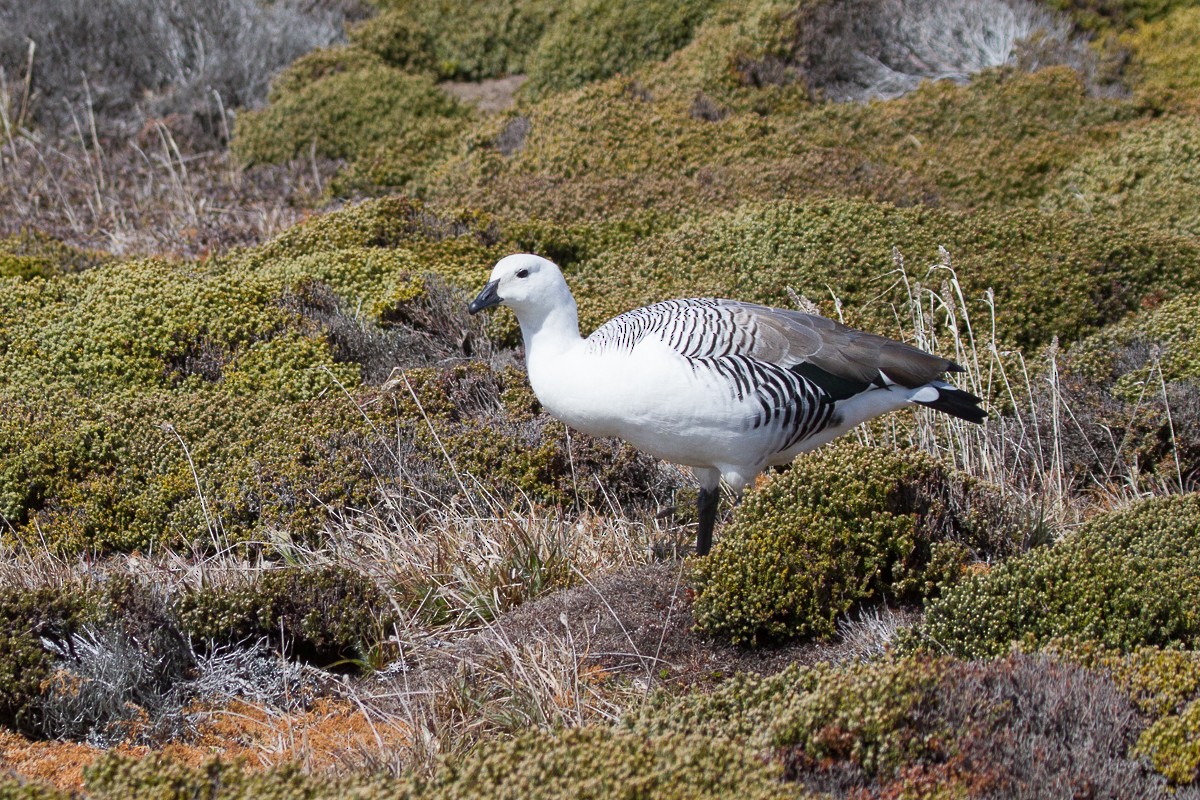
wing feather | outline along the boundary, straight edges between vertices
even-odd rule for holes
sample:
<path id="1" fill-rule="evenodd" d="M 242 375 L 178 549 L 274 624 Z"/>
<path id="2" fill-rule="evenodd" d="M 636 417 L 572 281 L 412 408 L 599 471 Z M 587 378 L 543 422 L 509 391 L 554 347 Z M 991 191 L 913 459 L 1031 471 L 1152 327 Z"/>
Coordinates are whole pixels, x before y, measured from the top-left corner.
<path id="1" fill-rule="evenodd" d="M 829 375 L 829 382 L 839 384 L 884 385 L 890 381 L 911 388 L 939 379 L 946 371 L 962 371 L 956 363 L 889 338 L 849 328 L 833 320 L 813 314 L 731 300 L 703 298 L 665 301 L 621 314 L 596 330 L 588 339 L 590 347 L 598 349 L 630 349 L 650 336 L 687 358 L 706 359 L 740 356 L 790 369 L 804 364 Z M 810 369 L 805 371 L 810 378 L 818 373 Z"/>

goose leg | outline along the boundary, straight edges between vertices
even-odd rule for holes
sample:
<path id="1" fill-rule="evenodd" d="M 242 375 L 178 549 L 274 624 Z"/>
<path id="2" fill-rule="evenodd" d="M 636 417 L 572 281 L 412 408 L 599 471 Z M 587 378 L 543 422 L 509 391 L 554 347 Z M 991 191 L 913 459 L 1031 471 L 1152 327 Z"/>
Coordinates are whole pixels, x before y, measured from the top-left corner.
<path id="1" fill-rule="evenodd" d="M 720 491 L 719 486 L 711 489 L 701 488 L 699 492 L 697 505 L 699 522 L 696 545 L 696 555 L 701 556 L 707 555 L 711 548 L 713 532 L 717 513 Z"/>

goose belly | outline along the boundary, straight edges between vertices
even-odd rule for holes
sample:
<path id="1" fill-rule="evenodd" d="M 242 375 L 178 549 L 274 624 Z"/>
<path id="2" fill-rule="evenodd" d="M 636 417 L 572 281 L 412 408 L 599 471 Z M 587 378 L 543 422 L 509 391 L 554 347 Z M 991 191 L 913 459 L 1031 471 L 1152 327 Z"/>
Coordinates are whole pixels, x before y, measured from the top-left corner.
<path id="1" fill-rule="evenodd" d="M 658 458 L 689 466 L 708 467 L 723 464 L 758 466 L 778 447 L 778 432 L 752 426 L 757 403 L 748 399 L 739 399 L 729 386 L 708 371 L 694 369 L 688 361 L 676 355 L 673 359 L 638 357 L 589 359 L 586 366 L 563 367 L 549 375 L 531 376 L 534 388 L 546 411 L 573 428 L 595 436 L 615 436 Z"/>

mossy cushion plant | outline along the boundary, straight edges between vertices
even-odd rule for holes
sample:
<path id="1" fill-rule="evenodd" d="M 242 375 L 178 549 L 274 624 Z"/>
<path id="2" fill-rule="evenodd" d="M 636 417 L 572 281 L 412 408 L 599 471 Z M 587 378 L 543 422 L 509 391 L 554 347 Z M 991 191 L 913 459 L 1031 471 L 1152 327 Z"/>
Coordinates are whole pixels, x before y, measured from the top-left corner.
<path id="1" fill-rule="evenodd" d="M 691 576 L 695 590 L 694 611 L 698 628 L 740 644 L 757 645 L 796 637 L 822 638 L 834 635 L 837 617 L 866 601 L 914 602 L 936 593 L 946 583 L 955 581 L 967 560 L 1006 555 L 1019 547 L 1025 535 L 1019 517 L 1006 508 L 993 489 L 953 474 L 932 458 L 916 451 L 890 452 L 842 442 L 799 457 L 788 471 L 770 478 L 744 498 L 711 555 L 693 566 Z"/>
<path id="2" fill-rule="evenodd" d="M 36 731 L 39 720 L 37 703 L 43 684 L 52 672 L 53 658 L 43 644 L 43 640 L 64 643 L 81 621 L 87 609 L 86 599 L 78 593 L 67 592 L 51 587 L 31 590 L 8 588 L 0 589 L 0 725 L 20 731 Z"/>
<path id="3" fill-rule="evenodd" d="M 622 72 L 626 73 L 645 62 L 664 58 L 688 42 L 698 24 L 719 4 L 720 0 L 572 0 L 549 27 L 528 59 L 529 90 L 535 93 L 547 93 L 573 88 Z"/>
<path id="4" fill-rule="evenodd" d="M 1111 220 L 1124 224 L 1140 224 L 1187 236 L 1200 236 L 1200 123 L 1193 119 L 1167 117 L 1130 128 L 1110 147 L 1092 153 L 1076 162 L 1059 177 L 1057 186 L 1043 202 L 1043 207 L 1065 209 L 1093 219 Z M 1200 62 L 1199 45 L 1196 60 Z M 1200 9 L 1195 10 L 1200 21 Z"/>
<path id="5" fill-rule="evenodd" d="M 1192 238 L 1027 211 L 968 214 L 895 206 L 859 200 L 827 199 L 804 202 L 752 203 L 614 250 L 577 265 L 573 282 L 585 329 L 635 305 L 674 296 L 725 296 L 780 306 L 790 305 L 789 288 L 825 304 L 826 314 L 837 312 L 825 298 L 836 295 L 851 325 L 902 339 L 894 308 L 908 304 L 906 285 L 894 275 L 896 251 L 903 255 L 910 280 L 940 291 L 950 272 L 931 268 L 940 262 L 939 245 L 946 248 L 976 324 L 992 312 L 984 297 L 992 288 L 997 331 L 1007 342 L 1028 347 L 1046 343 L 1055 335 L 1068 340 L 1123 317 L 1150 293 L 1200 285 L 1200 242 Z"/>
<path id="6" fill-rule="evenodd" d="M 600 485 L 583 477 L 593 467 L 644 498 L 652 463 L 611 442 L 578 442 L 573 466 L 563 431 L 526 409 L 505 410 L 501 396 L 523 377 L 501 374 L 481 364 L 414 367 L 447 356 L 465 357 L 464 312 L 451 287 L 477 283 L 497 254 L 499 234 L 487 217 L 466 213 L 441 215 L 413 200 L 391 197 L 316 218 L 265 244 L 192 264 L 153 259 L 109 263 L 45 278 L 6 278 L 0 299 L 0 399 L 9 411 L 0 420 L 0 511 L 8 522 L 0 537 L 60 552 L 128 550 L 170 543 L 203 542 L 202 547 L 283 537 L 301 541 L 320 534 L 330 506 L 366 507 L 381 480 L 400 475 L 398 454 L 380 430 L 397 430 L 406 443 L 404 474 L 432 497 L 446 498 L 462 486 L 445 467 L 447 451 L 460 471 L 495 478 L 488 488 L 549 503 L 574 498 L 574 474 L 586 503 Z M 376 388 L 398 366 L 413 367 L 394 393 Z M 433 345 L 425 361 L 410 341 Z M 421 397 L 423 408 L 411 401 L 408 386 Z"/>
<path id="7" fill-rule="evenodd" d="M 444 145 L 471 118 L 471 111 L 440 91 L 429 76 L 408 73 L 390 66 L 377 58 L 347 57 L 351 63 L 343 69 L 327 69 L 326 73 L 312 81 L 313 68 L 304 61 L 291 68 L 305 77 L 303 81 L 285 73 L 270 105 L 261 111 L 242 112 L 237 121 L 233 150 L 243 161 L 254 163 L 271 163 L 309 156 L 343 159 L 366 157 L 383 144 L 391 144 L 393 156 L 403 155 L 413 169 L 436 158 Z"/>
<path id="8" fill-rule="evenodd" d="M 391 604 L 383 591 L 365 575 L 340 567 L 333 566 L 316 569 L 285 568 L 267 571 L 246 585 L 205 587 L 182 594 L 173 605 L 182 630 L 199 642 L 220 646 L 228 646 L 263 638 L 274 644 L 282 643 L 287 655 L 324 666 L 341 665 L 362 658 L 387 636 L 393 621 Z"/>
<path id="9" fill-rule="evenodd" d="M 972 658 L 1004 653 L 1016 643 L 1031 647 L 1063 637 L 1094 640 L 1119 651 L 1150 644 L 1194 648 L 1200 645 L 1200 543 L 1200 494 L 1145 500 L 1128 509 L 1099 516 L 1051 547 L 1041 548 L 968 578 L 929 603 L 920 634 L 934 649 Z"/>

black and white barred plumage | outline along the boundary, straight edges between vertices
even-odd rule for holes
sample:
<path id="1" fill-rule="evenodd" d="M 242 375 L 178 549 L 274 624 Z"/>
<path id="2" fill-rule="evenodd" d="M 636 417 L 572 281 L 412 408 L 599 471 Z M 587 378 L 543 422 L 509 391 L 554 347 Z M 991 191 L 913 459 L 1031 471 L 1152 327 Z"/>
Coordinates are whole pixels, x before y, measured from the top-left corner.
<path id="1" fill-rule="evenodd" d="M 717 486 L 723 478 L 737 493 L 766 466 L 789 463 L 795 455 L 820 445 L 863 421 L 910 404 L 923 405 L 977 423 L 985 417 L 979 398 L 940 380 L 943 373 L 962 369 L 949 361 L 897 341 L 845 327 L 821 316 L 730 300 L 708 298 L 669 300 L 627 312 L 604 324 L 585 340 L 580 338 L 575 301 L 555 264 L 535 256 L 516 254 L 498 262 L 489 283 L 471 305 L 472 312 L 500 303 L 513 307 L 522 328 L 531 384 L 546 410 L 571 426 L 592 434 L 618 436 L 651 454 L 692 467 L 701 484 L 701 527 L 696 549 L 707 551 L 715 515 Z"/>

